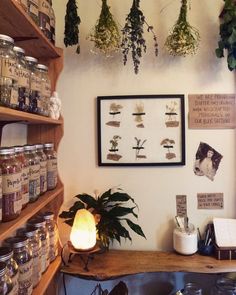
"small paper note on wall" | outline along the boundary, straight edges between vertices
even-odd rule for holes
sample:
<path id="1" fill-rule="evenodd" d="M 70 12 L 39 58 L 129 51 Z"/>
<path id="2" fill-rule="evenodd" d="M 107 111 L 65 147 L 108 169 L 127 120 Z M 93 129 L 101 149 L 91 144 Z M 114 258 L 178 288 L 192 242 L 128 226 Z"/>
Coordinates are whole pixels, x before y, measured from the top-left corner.
<path id="1" fill-rule="evenodd" d="M 224 204 L 223 193 L 199 193 L 197 194 L 198 204 L 198 209 L 222 209 L 224 208 Z"/>
<path id="2" fill-rule="evenodd" d="M 236 109 L 235 107 L 236 103 L 234 94 L 196 94 L 188 96 L 189 104 L 189 129 L 232 129 L 236 127 Z"/>
<path id="3" fill-rule="evenodd" d="M 178 216 L 182 217 L 187 216 L 187 196 L 185 195 L 176 195 L 176 206 L 177 216 Z"/>

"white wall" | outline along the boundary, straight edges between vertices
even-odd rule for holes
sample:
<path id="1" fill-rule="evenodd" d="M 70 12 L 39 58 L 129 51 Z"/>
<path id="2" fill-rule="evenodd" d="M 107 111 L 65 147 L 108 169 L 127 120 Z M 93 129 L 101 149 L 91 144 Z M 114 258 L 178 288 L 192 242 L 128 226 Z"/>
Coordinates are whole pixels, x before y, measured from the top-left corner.
<path id="1" fill-rule="evenodd" d="M 228 71 L 225 59 L 217 59 L 214 53 L 218 39 L 219 22 L 218 16 L 224 1 L 216 0 L 200 1 L 192 0 L 189 15 L 190 22 L 199 29 L 201 36 L 200 48 L 196 56 L 181 58 L 173 58 L 168 55 L 163 47 L 167 34 L 177 18 L 179 10 L 179 1 L 170 1 L 168 7 L 165 0 L 153 1 L 141 1 L 141 6 L 148 22 L 153 25 L 157 34 L 159 46 L 159 57 L 155 59 L 151 34 L 145 34 L 148 45 L 148 53 L 142 57 L 139 75 L 134 75 L 131 60 L 124 68 L 121 54 L 109 59 L 91 53 L 93 44 L 86 39 L 100 12 L 100 1 L 78 1 L 78 12 L 81 18 L 80 33 L 81 54 L 77 55 L 75 51 L 76 47 L 64 49 L 65 61 L 64 69 L 58 83 L 58 90 L 63 102 L 63 113 L 65 121 L 65 133 L 59 149 L 59 157 L 60 175 L 65 185 L 65 202 L 67 206 L 75 194 L 84 192 L 91 193 L 96 189 L 101 192 L 111 187 L 119 185 L 128 193 L 134 197 L 140 208 L 138 221 L 147 236 L 147 240 L 132 234 L 133 244 L 122 242 L 121 248 L 153 250 L 172 250 L 172 221 L 175 214 L 175 194 L 187 194 L 189 220 L 201 228 L 214 216 L 235 217 L 235 130 L 190 130 L 187 123 L 188 107 L 187 95 L 191 93 L 231 93 L 235 92 L 234 79 L 234 74 Z M 185 93 L 186 121 L 186 166 L 180 167 L 137 167 L 133 168 L 97 167 L 96 116 L 96 97 L 100 95 L 153 94 Z M 208 178 L 195 176 L 193 172 L 193 164 L 196 151 L 200 141 L 208 143 L 224 156 L 213 183 Z M 224 192 L 225 207 L 223 210 L 197 210 L 196 196 L 198 192 Z M 57 45 L 63 48 L 65 6 L 67 1 L 54 1 L 57 19 Z M 111 11 L 120 25 L 123 26 L 125 16 L 129 11 L 132 1 L 110 1 Z"/>

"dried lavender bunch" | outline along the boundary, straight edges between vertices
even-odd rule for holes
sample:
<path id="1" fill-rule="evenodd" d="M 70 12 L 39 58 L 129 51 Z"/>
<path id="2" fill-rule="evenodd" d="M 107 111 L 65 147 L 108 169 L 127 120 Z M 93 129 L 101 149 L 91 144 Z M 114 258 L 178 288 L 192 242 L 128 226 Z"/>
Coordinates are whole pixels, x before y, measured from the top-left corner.
<path id="1" fill-rule="evenodd" d="M 103 53 L 107 56 L 108 56 L 113 52 L 119 51 L 121 38 L 119 30 L 117 25 L 113 18 L 113 17 L 110 11 L 110 7 L 107 4 L 107 0 L 102 0 L 102 7 L 101 11 L 100 16 L 92 32 L 89 36 L 90 41 L 94 42 L 95 49 L 97 49 Z"/>
<path id="2" fill-rule="evenodd" d="M 167 38 L 165 44 L 165 46 L 167 50 L 171 55 L 176 56 L 185 56 L 191 54 L 191 55 L 195 54 L 198 48 L 200 39 L 200 35 L 197 29 L 190 25 L 187 20 L 187 0 L 182 0 L 182 3 L 180 12 L 179 17 L 172 30 L 172 32 Z"/>
<path id="3" fill-rule="evenodd" d="M 128 55 L 131 49 L 132 60 L 133 58 L 134 70 L 135 74 L 137 74 L 139 70 L 140 61 L 143 52 L 146 52 L 146 42 L 143 36 L 144 32 L 143 28 L 145 23 L 147 26 L 147 31 L 153 33 L 154 46 L 155 50 L 155 55 L 158 56 L 158 49 L 157 38 L 153 30 L 153 27 L 148 25 L 142 12 L 139 7 L 140 3 L 140 0 L 133 0 L 133 3 L 129 13 L 126 18 L 126 22 L 124 27 L 122 30 L 122 41 L 121 45 L 123 56 L 123 61 L 125 66 L 128 59 Z"/>

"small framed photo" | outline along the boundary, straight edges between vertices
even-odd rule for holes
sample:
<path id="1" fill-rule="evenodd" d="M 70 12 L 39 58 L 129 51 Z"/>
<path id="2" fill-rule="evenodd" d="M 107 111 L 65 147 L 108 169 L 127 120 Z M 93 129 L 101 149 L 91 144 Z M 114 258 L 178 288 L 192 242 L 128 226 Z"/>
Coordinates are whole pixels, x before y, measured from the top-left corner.
<path id="1" fill-rule="evenodd" d="M 98 138 L 98 166 L 162 166 L 185 165 L 185 120 L 184 95 L 180 94 L 172 95 L 149 95 L 115 96 L 101 96 L 97 97 Z"/>

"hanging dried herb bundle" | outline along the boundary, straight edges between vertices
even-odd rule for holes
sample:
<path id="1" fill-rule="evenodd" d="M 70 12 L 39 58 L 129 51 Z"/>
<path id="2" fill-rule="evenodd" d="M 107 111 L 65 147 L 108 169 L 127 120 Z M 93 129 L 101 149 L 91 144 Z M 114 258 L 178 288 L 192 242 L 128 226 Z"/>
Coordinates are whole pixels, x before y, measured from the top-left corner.
<path id="1" fill-rule="evenodd" d="M 76 0 L 69 0 L 67 4 L 65 19 L 65 24 L 64 39 L 64 43 L 66 47 L 69 46 L 78 45 L 76 52 L 79 54 L 80 53 L 79 36 L 79 25 L 81 21 L 80 18 L 77 13 L 77 7 Z"/>
<path id="2" fill-rule="evenodd" d="M 89 39 L 94 42 L 94 47 L 103 53 L 107 56 L 116 51 L 120 48 L 120 42 L 121 38 L 119 30 L 117 25 L 113 18 L 113 17 L 110 11 L 110 7 L 107 4 L 107 0 L 102 0 L 102 7 L 101 11 L 100 16 L 92 32 L 89 36 Z"/>
<path id="3" fill-rule="evenodd" d="M 224 57 L 224 50 L 228 51 L 227 52 L 227 57 L 228 69 L 231 71 L 236 69 L 236 1 L 234 0 L 224 0 L 225 4 L 222 12 L 220 16 L 221 20 L 220 29 L 220 35 L 221 39 L 218 43 L 218 47 L 216 50 L 216 55 L 219 59 L 220 58 Z"/>
<path id="4" fill-rule="evenodd" d="M 193 27 L 188 23 L 187 18 L 187 0 L 182 0 L 182 3 L 180 12 L 179 17 L 172 30 L 172 32 L 167 38 L 165 45 L 166 48 L 171 55 L 178 56 L 185 56 L 191 54 L 195 54 L 198 48 L 200 39 L 200 35 L 197 29 Z"/>
<path id="5" fill-rule="evenodd" d="M 147 31 L 153 33 L 155 53 L 156 57 L 158 54 L 158 50 L 157 37 L 153 31 L 153 27 L 148 25 L 142 12 L 139 7 L 140 3 L 140 0 L 133 0 L 133 3 L 130 12 L 126 18 L 126 22 L 124 27 L 122 30 L 122 35 L 123 33 L 121 48 L 122 46 L 123 59 L 124 65 L 126 65 L 129 53 L 131 49 L 131 52 L 134 66 L 134 70 L 137 75 L 139 70 L 140 60 L 143 52 L 146 52 L 146 42 L 143 36 L 144 32 L 144 24 L 147 25 Z"/>

